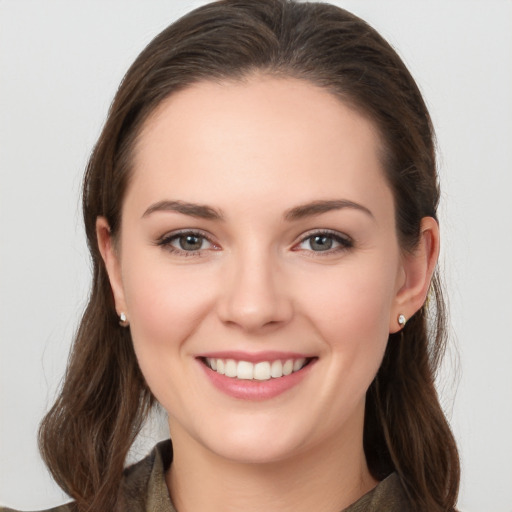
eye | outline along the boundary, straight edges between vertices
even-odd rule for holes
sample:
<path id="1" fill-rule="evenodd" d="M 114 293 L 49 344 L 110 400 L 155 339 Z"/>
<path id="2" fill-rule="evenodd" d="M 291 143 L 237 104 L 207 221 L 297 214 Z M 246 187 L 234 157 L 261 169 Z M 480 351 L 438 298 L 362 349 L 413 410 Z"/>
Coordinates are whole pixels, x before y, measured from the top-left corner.
<path id="1" fill-rule="evenodd" d="M 195 251 L 206 248 L 203 246 L 210 244 L 205 238 L 200 235 L 192 234 L 184 234 L 175 238 L 171 241 L 171 245 L 185 251 Z"/>
<path id="2" fill-rule="evenodd" d="M 305 250 L 319 253 L 324 252 L 332 253 L 348 249 L 353 247 L 353 242 L 349 237 L 340 233 L 329 231 L 320 231 L 308 235 L 296 246 L 298 250 Z"/>
<path id="3" fill-rule="evenodd" d="M 161 238 L 157 243 L 157 245 L 164 247 L 170 251 L 176 253 L 181 253 L 185 255 L 194 255 L 204 250 L 215 249 L 219 248 L 214 244 L 202 233 L 190 231 L 183 231 L 181 232 L 168 234 Z"/>

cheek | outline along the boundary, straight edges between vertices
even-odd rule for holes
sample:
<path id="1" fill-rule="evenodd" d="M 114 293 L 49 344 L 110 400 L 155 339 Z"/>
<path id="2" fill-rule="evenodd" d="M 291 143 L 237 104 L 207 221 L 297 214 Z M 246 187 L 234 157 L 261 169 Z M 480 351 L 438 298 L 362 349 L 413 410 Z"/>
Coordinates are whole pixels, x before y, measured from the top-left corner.
<path id="1" fill-rule="evenodd" d="M 307 297 L 307 302 L 302 302 L 302 308 L 322 340 L 326 364 L 325 371 L 326 379 L 324 383 L 332 408 L 325 420 L 335 426 L 339 421 L 339 416 L 363 402 L 367 390 L 374 378 L 380 365 L 388 342 L 390 310 L 393 304 L 395 283 L 394 279 L 395 273 L 382 271 L 386 266 L 382 260 L 371 265 L 346 265 L 334 268 L 320 278 L 318 275 L 314 286 L 309 286 L 309 294 L 304 288 L 300 293 L 300 297 Z"/>
<path id="2" fill-rule="evenodd" d="M 214 287 L 212 281 L 197 270 L 191 273 L 189 269 L 153 262 L 148 265 L 142 265 L 134 258 L 125 262 L 124 287 L 134 349 L 140 368 L 149 387 L 156 398 L 167 411 L 181 410 L 185 405 L 183 401 L 183 389 L 180 383 L 189 382 L 187 372 L 191 363 L 190 352 L 194 347 L 187 342 L 194 334 L 211 308 Z M 194 383 L 188 383 L 189 393 L 193 387 Z M 204 285 L 205 282 L 210 283 L 209 287 Z"/>
<path id="3" fill-rule="evenodd" d="M 387 345 L 389 333 L 389 314 L 393 301 L 393 282 L 377 268 L 373 271 L 366 266 L 363 272 L 353 269 L 348 272 L 337 272 L 316 281 L 315 286 L 309 286 L 309 291 L 302 289 L 300 295 L 303 299 L 301 309 L 323 343 L 321 360 L 325 361 L 323 371 L 324 379 L 316 392 L 318 396 L 324 396 L 329 407 L 323 414 L 323 425 L 329 431 L 336 431 L 350 416 L 351 412 L 364 407 L 366 393 L 380 366 Z"/>
<path id="4" fill-rule="evenodd" d="M 304 311 L 309 313 L 318 329 L 322 331 L 324 339 L 330 340 L 332 344 L 370 343 L 374 340 L 377 343 L 387 340 L 389 332 L 389 317 L 393 302 L 395 285 L 392 272 L 387 273 L 376 267 L 365 266 L 361 268 L 349 267 L 341 269 L 334 269 L 322 276 L 317 275 L 311 286 L 303 286 L 298 295 L 301 299 Z"/>
<path id="5" fill-rule="evenodd" d="M 144 351 L 151 354 L 155 357 L 159 357 L 158 349 L 166 347 L 180 348 L 182 342 L 194 331 L 208 311 L 214 295 L 214 286 L 211 278 L 196 268 L 171 266 L 165 262 L 165 257 L 151 260 L 143 265 L 144 255 L 138 257 L 134 256 L 125 262 L 123 279 L 126 301 L 130 319 L 132 336 L 136 350 L 140 353 Z"/>

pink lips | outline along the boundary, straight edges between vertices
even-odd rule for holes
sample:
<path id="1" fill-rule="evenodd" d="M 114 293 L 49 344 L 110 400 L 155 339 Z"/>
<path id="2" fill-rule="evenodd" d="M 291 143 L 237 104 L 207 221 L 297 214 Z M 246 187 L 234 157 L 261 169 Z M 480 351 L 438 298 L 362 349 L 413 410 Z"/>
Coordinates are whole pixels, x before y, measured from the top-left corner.
<path id="1" fill-rule="evenodd" d="M 215 387 L 226 395 L 238 399 L 260 401 L 276 397 L 296 386 L 305 378 L 311 369 L 316 359 L 304 354 L 285 352 L 261 352 L 254 354 L 242 352 L 225 351 L 201 354 L 197 359 L 206 376 Z M 217 359 L 241 361 L 256 363 L 267 361 L 272 362 L 278 360 L 284 361 L 292 359 L 296 360 L 305 358 L 309 361 L 303 368 L 288 375 L 276 378 L 271 378 L 267 380 L 245 380 L 223 375 L 213 370 L 205 363 L 205 359 Z"/>

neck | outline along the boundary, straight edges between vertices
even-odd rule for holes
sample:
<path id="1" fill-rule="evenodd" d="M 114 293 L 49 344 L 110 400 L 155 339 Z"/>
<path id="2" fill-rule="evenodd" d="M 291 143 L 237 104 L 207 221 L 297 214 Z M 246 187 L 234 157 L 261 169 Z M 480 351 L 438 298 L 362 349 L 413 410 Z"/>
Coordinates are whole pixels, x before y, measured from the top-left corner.
<path id="1" fill-rule="evenodd" d="M 193 512 L 199 510 L 206 512 L 228 512 L 235 511 L 254 512 L 264 510 L 284 512 L 298 512 L 314 510 L 325 512 L 340 512 L 373 488 L 377 483 L 370 474 L 364 456 L 362 437 L 327 442 L 284 460 L 264 463 L 243 463 L 224 458 L 212 452 L 192 439 L 182 439 L 184 432 L 177 428 L 171 428 L 175 458 L 165 478 L 175 507 L 181 512 Z"/>

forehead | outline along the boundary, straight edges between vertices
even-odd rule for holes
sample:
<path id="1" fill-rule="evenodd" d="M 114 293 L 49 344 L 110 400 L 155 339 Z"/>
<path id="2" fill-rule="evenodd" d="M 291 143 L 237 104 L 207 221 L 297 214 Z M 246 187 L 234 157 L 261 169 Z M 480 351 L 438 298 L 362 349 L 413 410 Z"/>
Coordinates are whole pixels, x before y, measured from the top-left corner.
<path id="1" fill-rule="evenodd" d="M 186 194 L 182 199 L 208 203 L 236 193 L 240 196 L 246 194 L 248 199 L 265 199 L 265 192 L 281 191 L 283 197 L 299 202 L 328 197 L 336 187 L 356 196 L 369 184 L 386 185 L 380 162 L 380 139 L 374 124 L 326 90 L 302 80 L 266 77 L 256 77 L 243 81 L 201 82 L 172 95 L 161 104 L 145 123 L 138 139 L 134 154 L 134 173 L 128 196 L 136 190 L 138 196 L 145 196 L 147 201 L 158 200 L 162 194 Z"/>

